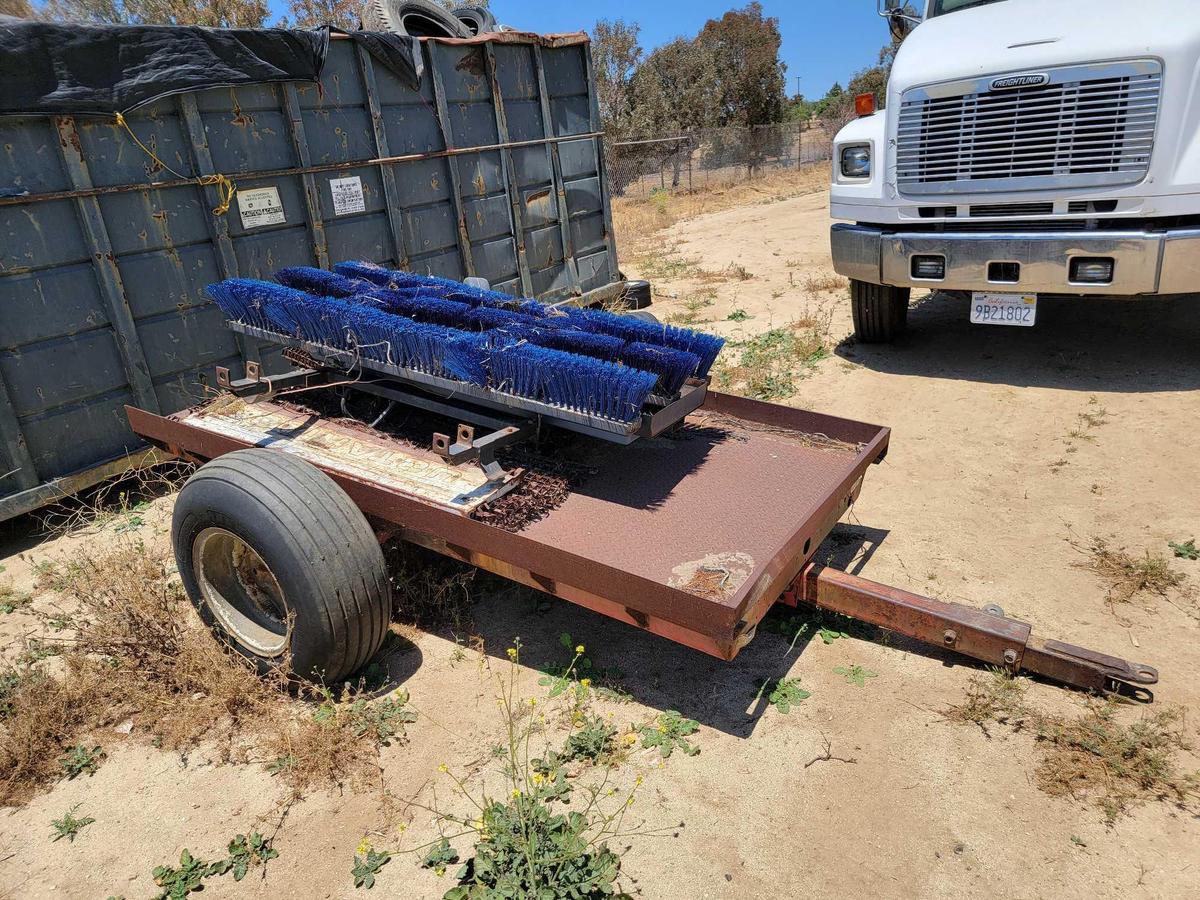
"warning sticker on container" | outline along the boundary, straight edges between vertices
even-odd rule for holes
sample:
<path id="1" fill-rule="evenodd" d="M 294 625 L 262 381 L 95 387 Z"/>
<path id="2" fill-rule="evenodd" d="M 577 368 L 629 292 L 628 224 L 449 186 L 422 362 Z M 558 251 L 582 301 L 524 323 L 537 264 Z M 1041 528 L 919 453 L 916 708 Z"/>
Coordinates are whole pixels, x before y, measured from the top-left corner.
<path id="1" fill-rule="evenodd" d="M 285 223 L 285 215 L 277 187 L 268 187 L 237 191 L 237 197 L 239 210 L 243 227 L 248 229 L 262 226 Z"/>
<path id="2" fill-rule="evenodd" d="M 356 176 L 334 179 L 329 181 L 335 215 L 339 216 L 348 214 L 365 212 L 365 202 L 361 178 Z"/>

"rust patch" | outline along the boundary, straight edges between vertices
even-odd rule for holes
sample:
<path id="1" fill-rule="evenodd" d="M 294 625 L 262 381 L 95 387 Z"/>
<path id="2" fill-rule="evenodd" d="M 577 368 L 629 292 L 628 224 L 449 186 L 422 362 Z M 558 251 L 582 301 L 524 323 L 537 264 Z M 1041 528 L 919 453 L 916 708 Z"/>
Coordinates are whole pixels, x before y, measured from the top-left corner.
<path id="1" fill-rule="evenodd" d="M 717 554 L 710 554 L 699 560 L 682 563 L 674 568 L 668 584 L 673 587 L 706 599 L 719 600 L 732 596 L 752 574 L 754 567 L 754 558 L 743 551 Z"/>
<path id="2" fill-rule="evenodd" d="M 482 48 L 475 48 L 465 54 L 455 66 L 456 71 L 463 71 L 480 78 L 484 76 L 486 71 Z"/>

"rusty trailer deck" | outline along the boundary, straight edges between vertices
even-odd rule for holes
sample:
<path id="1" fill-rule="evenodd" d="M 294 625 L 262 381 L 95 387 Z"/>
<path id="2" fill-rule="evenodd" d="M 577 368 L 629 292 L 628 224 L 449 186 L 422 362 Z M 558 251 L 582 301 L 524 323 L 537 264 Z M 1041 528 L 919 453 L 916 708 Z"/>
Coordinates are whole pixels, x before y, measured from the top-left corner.
<path id="1" fill-rule="evenodd" d="M 252 404 L 260 425 L 247 417 L 235 425 L 201 407 L 164 417 L 131 407 L 127 410 L 134 431 L 169 453 L 203 461 L 249 446 L 268 446 L 299 454 L 330 475 L 368 516 L 395 527 L 403 538 L 724 659 L 732 659 L 753 636 L 756 625 L 804 569 L 818 547 L 858 495 L 867 468 L 886 454 L 890 431 L 883 427 L 712 392 L 677 432 L 622 447 L 580 436 L 569 447 L 570 462 L 588 471 L 561 505 L 515 534 L 471 517 L 481 503 L 455 502 L 460 493 L 489 503 L 488 488 L 465 466 L 447 473 L 420 451 L 385 451 L 360 431 L 314 416 L 289 424 L 284 409 L 268 402 Z M 438 489 L 426 491 L 420 481 L 429 479 Z"/>

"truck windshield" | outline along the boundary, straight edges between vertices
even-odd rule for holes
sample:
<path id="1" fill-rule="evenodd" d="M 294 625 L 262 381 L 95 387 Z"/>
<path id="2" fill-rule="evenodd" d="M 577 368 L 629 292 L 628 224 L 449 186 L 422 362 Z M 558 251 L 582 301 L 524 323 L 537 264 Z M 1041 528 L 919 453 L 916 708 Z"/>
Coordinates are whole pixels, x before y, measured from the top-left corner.
<path id="1" fill-rule="evenodd" d="M 929 17 L 934 17 L 968 8 L 999 2 L 1001 0 L 936 0 L 932 5 Z"/>

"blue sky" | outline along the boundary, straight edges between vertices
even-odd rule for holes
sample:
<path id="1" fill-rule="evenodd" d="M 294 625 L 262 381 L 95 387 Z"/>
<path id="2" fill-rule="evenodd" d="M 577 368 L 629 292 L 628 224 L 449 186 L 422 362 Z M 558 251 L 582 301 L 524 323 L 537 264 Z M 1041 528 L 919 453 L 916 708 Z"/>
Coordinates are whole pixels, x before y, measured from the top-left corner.
<path id="1" fill-rule="evenodd" d="M 796 93 L 799 75 L 801 92 L 811 99 L 822 96 L 835 80 L 845 85 L 852 73 L 876 62 L 878 50 L 889 40 L 885 22 L 877 16 L 875 0 L 762 0 L 765 14 L 779 18 L 783 42 L 781 55 L 787 66 L 788 94 Z M 543 32 L 590 30 L 596 18 L 622 19 L 642 25 L 641 44 L 647 51 L 680 35 L 694 36 L 709 18 L 718 17 L 732 7 L 744 5 L 747 0 L 595 0 L 589 3 L 548 2 L 544 0 L 491 0 L 491 7 L 499 21 L 519 29 Z"/>

